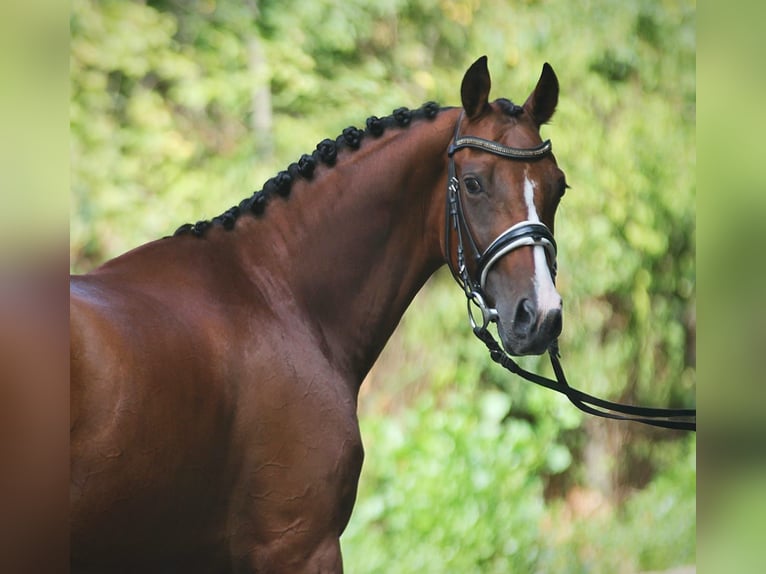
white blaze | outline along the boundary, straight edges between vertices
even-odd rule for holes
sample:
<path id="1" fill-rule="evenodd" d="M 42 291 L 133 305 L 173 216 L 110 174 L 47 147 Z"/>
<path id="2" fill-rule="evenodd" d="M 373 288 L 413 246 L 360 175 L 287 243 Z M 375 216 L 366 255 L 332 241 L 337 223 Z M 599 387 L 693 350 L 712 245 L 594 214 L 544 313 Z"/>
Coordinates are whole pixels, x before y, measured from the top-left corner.
<path id="1" fill-rule="evenodd" d="M 539 245 L 533 247 L 534 261 L 534 284 L 538 310 L 542 316 L 550 310 L 561 308 L 561 298 L 556 289 L 551 276 L 546 257 L 545 248 Z M 528 211 L 527 220 L 534 223 L 541 223 L 534 202 L 534 196 L 536 185 L 525 172 L 524 187 L 524 196 Z"/>

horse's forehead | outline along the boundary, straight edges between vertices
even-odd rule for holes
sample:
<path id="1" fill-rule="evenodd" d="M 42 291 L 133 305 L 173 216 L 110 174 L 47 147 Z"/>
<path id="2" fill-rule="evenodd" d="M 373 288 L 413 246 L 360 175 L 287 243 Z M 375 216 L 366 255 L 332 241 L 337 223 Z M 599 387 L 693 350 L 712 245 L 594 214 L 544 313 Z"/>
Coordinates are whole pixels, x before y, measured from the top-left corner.
<path id="1" fill-rule="evenodd" d="M 509 147 L 524 149 L 536 147 L 543 142 L 539 129 L 523 112 L 519 117 L 495 117 L 488 127 L 491 137 L 486 139 L 491 139 Z M 539 180 L 549 177 L 560 177 L 561 173 L 554 156 L 551 152 L 543 159 L 531 163 L 514 161 L 510 162 L 498 156 L 499 163 L 515 173 L 523 174 L 524 179 Z"/>
<path id="2" fill-rule="evenodd" d="M 520 118 L 500 118 L 496 119 L 492 128 L 495 133 L 494 139 L 506 146 L 520 148 L 531 148 L 543 143 L 538 128 L 530 121 L 526 121 L 525 117 Z"/>

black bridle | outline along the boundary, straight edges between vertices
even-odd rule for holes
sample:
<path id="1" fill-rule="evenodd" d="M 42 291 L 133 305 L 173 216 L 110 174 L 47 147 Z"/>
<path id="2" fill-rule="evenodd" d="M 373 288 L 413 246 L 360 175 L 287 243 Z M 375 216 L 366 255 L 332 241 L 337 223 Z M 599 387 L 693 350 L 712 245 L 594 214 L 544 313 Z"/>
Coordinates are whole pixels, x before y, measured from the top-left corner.
<path id="1" fill-rule="evenodd" d="M 458 136 L 463 114 L 456 124 L 453 141 L 448 150 L 449 165 L 445 225 L 445 251 L 447 262 L 453 276 L 466 294 L 469 320 L 474 333 L 487 347 L 493 360 L 509 371 L 531 382 L 564 394 L 572 404 L 586 413 L 610 419 L 627 420 L 664 428 L 696 431 L 696 409 L 677 409 L 655 408 L 620 404 L 595 397 L 569 386 L 561 364 L 557 340 L 547 350 L 557 380 L 550 379 L 526 370 L 519 366 L 497 342 L 488 329 L 490 323 L 498 321 L 498 311 L 488 305 L 484 290 L 488 273 L 496 262 L 505 255 L 523 246 L 541 246 L 545 249 L 550 273 L 555 282 L 557 266 L 556 262 L 557 246 L 552 233 L 543 223 L 523 221 L 505 230 L 482 252 L 472 236 L 463 208 L 454 159 L 454 154 L 461 149 L 472 148 L 513 160 L 532 161 L 546 157 L 552 150 L 550 139 L 533 148 L 515 148 L 474 136 Z M 452 260 L 451 235 L 453 229 L 457 237 L 456 267 Z M 467 267 L 465 237 L 475 268 L 475 277 Z M 472 304 L 481 312 L 481 325 L 476 321 Z"/>

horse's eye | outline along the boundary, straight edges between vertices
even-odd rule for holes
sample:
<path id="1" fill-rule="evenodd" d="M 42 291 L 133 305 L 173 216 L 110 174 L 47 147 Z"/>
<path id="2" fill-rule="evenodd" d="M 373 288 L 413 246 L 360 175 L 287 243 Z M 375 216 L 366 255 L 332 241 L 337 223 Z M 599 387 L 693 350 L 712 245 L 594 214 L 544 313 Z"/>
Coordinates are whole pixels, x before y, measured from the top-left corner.
<path id="1" fill-rule="evenodd" d="M 472 177 L 466 177 L 464 182 L 465 187 L 468 193 L 473 194 L 477 194 L 482 191 L 482 187 L 480 182 L 476 178 Z"/>

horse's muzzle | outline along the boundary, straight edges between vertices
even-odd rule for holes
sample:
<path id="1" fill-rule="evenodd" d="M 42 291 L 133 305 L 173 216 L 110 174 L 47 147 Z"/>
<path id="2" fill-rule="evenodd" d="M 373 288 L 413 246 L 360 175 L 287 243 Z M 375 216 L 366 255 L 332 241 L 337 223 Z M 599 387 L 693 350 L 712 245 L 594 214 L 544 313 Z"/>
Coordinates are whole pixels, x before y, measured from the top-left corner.
<path id="1" fill-rule="evenodd" d="M 509 354 L 516 355 L 538 355 L 544 353 L 558 337 L 562 330 L 562 311 L 561 304 L 552 308 L 541 310 L 532 298 L 523 298 L 518 301 L 510 319 L 501 312 L 498 322 L 498 331 L 504 347 Z"/>

